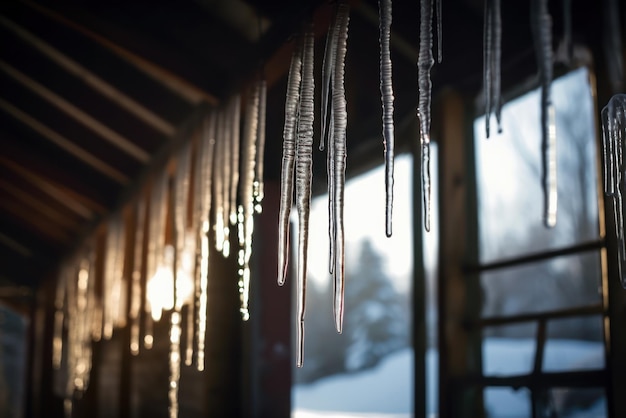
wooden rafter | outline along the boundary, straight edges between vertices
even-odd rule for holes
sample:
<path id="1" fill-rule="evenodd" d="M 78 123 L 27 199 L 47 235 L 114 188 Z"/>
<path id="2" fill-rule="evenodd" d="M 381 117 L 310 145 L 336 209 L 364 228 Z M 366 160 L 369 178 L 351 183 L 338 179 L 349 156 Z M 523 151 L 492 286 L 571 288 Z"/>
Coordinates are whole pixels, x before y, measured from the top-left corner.
<path id="1" fill-rule="evenodd" d="M 41 177 L 31 171 L 0 155 L 0 165 L 5 167 L 25 180 L 40 191 L 46 194 L 78 215 L 86 219 L 92 219 L 94 212 L 88 207 L 82 203 L 82 199 L 72 192 L 65 188 L 60 187 Z"/>
<path id="2" fill-rule="evenodd" d="M 30 257 L 33 253 L 32 249 L 26 245 L 22 243 L 16 238 L 11 237 L 7 235 L 0 231 L 0 244 L 11 249 L 17 253 L 25 257 Z"/>
<path id="3" fill-rule="evenodd" d="M 167 88 L 172 92 L 193 104 L 198 104 L 203 101 L 216 106 L 220 101 L 210 93 L 150 61 L 136 54 L 82 25 L 40 4 L 37 4 L 29 0 L 23 0 L 23 3 L 52 19 L 78 32 L 119 56 L 135 67 L 135 68 Z"/>
<path id="4" fill-rule="evenodd" d="M 29 208 L 7 199 L 0 199 L 0 210 L 5 214 L 3 215 L 9 217 L 24 227 L 29 229 L 39 235 L 43 235 L 57 243 L 67 244 L 71 242 L 71 237 L 67 230 L 61 228 L 54 223 L 41 217 L 40 214 Z"/>
<path id="5" fill-rule="evenodd" d="M 69 229 L 74 229 L 77 225 L 75 220 L 48 204 L 44 201 L 36 197 L 37 195 L 31 194 L 21 188 L 14 185 L 5 180 L 0 179 L 0 190 L 9 195 L 3 198 L 8 198 L 15 202 L 28 207 L 39 214 L 39 216 L 47 219 L 64 228 Z"/>
<path id="6" fill-rule="evenodd" d="M 14 106 L 10 103 L 0 98 L 0 108 L 8 113 L 18 120 L 31 128 L 55 144 L 107 176 L 122 184 L 127 184 L 129 180 L 128 176 L 103 161 L 89 152 L 78 146 L 73 142 L 58 133 L 23 111 Z"/>
<path id="7" fill-rule="evenodd" d="M 79 108 L 15 68 L 4 61 L 0 59 L 0 70 L 43 98 L 47 101 L 73 118 L 109 142 L 138 160 L 143 163 L 147 162 L 150 157 L 148 153 L 136 145 L 131 141 L 91 116 Z"/>
<path id="8" fill-rule="evenodd" d="M 9 30 L 70 73 L 80 79 L 92 88 L 113 101 L 135 116 L 165 135 L 170 136 L 174 134 L 175 130 L 174 126 L 107 82 L 43 40 L 15 23 L 4 16 L 0 16 L 0 24 Z"/>

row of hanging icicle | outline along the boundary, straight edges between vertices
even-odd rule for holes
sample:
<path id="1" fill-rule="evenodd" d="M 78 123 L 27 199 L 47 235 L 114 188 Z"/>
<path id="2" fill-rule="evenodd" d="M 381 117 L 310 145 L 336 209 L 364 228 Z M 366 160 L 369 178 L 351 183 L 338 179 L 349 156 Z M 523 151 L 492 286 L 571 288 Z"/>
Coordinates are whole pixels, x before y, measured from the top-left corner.
<path id="1" fill-rule="evenodd" d="M 246 96 L 245 113 L 241 118 L 242 103 L 239 96 L 233 97 L 220 109 L 210 111 L 201 125 L 173 159 L 131 205 L 115 215 L 107 224 L 101 278 L 96 277 L 96 238 L 92 237 L 80 254 L 64 264 L 57 284 L 53 346 L 53 368 L 64 371 L 66 386 L 64 391 L 66 415 L 71 416 L 73 399 L 81 396 L 88 386 L 91 367 L 91 342 L 111 339 L 115 329 L 130 325 L 130 352 L 136 356 L 142 348 L 149 349 L 154 345 L 153 322 L 160 320 L 164 311 L 170 311 L 170 358 L 169 411 L 172 418 L 178 417 L 178 390 L 181 362 L 203 371 L 205 366 L 209 265 L 213 253 L 208 242 L 215 242 L 215 251 L 226 257 L 235 252 L 238 265 L 238 282 L 242 320 L 249 319 L 248 301 L 253 230 L 253 213 L 261 211 L 263 198 L 263 167 L 266 90 L 265 81 L 260 80 Z M 187 335 L 185 343 L 181 345 L 181 335 Z"/>
<path id="2" fill-rule="evenodd" d="M 313 70 L 314 33 L 310 23 L 297 38 L 289 71 L 285 108 L 279 224 L 278 285 L 285 284 L 289 246 L 289 216 L 292 208 L 295 182 L 295 204 L 298 215 L 297 264 L 297 365 L 302 367 L 304 355 L 304 325 L 306 290 L 307 256 L 312 166 L 314 77 Z M 344 84 L 345 63 L 348 35 L 349 7 L 346 1 L 339 1 L 327 35 L 321 75 L 320 151 L 327 150 L 327 171 L 329 207 L 329 271 L 333 279 L 333 305 L 335 326 L 338 332 L 342 331 L 344 300 L 344 243 L 343 204 L 346 162 L 347 108 Z M 553 76 L 552 23 L 547 0 L 531 0 L 530 20 L 538 67 L 538 74 L 541 91 L 540 113 L 542 169 L 541 173 L 544 202 L 543 218 L 546 228 L 555 227 L 557 218 L 557 166 L 555 113 L 551 98 L 551 84 Z M 430 74 L 434 63 L 432 21 L 436 21 L 437 45 L 437 63 L 442 62 L 442 0 L 420 0 L 420 10 L 418 72 L 418 107 L 425 230 L 430 231 L 431 217 L 430 137 L 432 84 Z M 382 105 L 382 133 L 385 157 L 386 235 L 391 237 L 392 231 L 394 137 L 392 71 L 390 55 L 392 8 L 391 0 L 379 0 L 380 82 Z M 483 83 L 486 123 L 486 137 L 490 136 L 490 115 L 494 112 L 501 133 L 501 49 L 502 39 L 501 0 L 484 0 L 483 65 Z M 571 37 L 571 0 L 563 0 L 565 25 L 564 40 L 568 54 L 572 54 Z M 622 249 L 622 256 L 626 271 L 626 249 Z"/>
<path id="3" fill-rule="evenodd" d="M 66 407 L 71 413 L 71 398 L 87 389 L 91 364 L 91 340 L 110 339 L 115 328 L 131 324 L 130 350 L 134 354 L 153 345 L 152 321 L 159 320 L 164 310 L 171 310 L 170 353 L 170 416 L 178 415 L 177 395 L 180 372 L 182 326 L 187 327 L 184 363 L 190 366 L 195 358 L 198 370 L 204 369 L 209 257 L 209 234 L 213 234 L 216 250 L 226 257 L 237 248 L 238 272 L 242 318 L 247 321 L 254 212 L 260 212 L 263 195 L 263 161 L 266 87 L 262 81 L 249 93 L 241 130 L 240 97 L 233 97 L 222 109 L 209 113 L 197 141 L 190 141 L 177 156 L 173 179 L 165 170 L 136 203 L 134 242 L 129 244 L 122 214 L 109 222 L 102 289 L 97 291 L 94 276 L 94 241 L 84 253 L 67 263 L 61 274 L 55 302 L 54 367 L 67 369 Z M 297 366 L 303 366 L 303 352 L 308 238 L 314 134 L 314 29 L 308 23 L 296 40 L 287 80 L 278 233 L 278 284 L 285 284 L 289 247 L 289 220 L 294 198 L 298 217 L 297 262 Z M 348 115 L 344 81 L 349 21 L 349 4 L 339 0 L 327 35 L 322 67 L 319 149 L 327 151 L 329 232 L 329 269 L 334 281 L 334 320 L 337 331 L 342 332 L 344 303 L 344 238 L 343 213 Z M 546 0 L 531 0 L 531 27 L 536 50 L 541 90 L 542 180 L 544 195 L 544 224 L 549 227 L 555 226 L 557 201 L 555 116 L 550 93 L 553 61 L 551 23 Z M 432 20 L 436 15 L 437 63 L 442 61 L 442 0 L 420 0 L 418 75 L 418 105 L 425 229 L 430 230 L 431 184 L 430 174 L 431 70 L 434 65 Z M 391 0 L 380 0 L 380 85 L 382 105 L 382 133 L 385 157 L 386 235 L 392 235 L 394 134 L 390 47 L 392 13 Z M 501 116 L 500 67 L 502 28 L 499 0 L 485 0 L 483 59 L 486 133 L 489 138 L 490 114 L 494 111 L 500 131 Z M 621 209 L 624 177 L 622 158 L 626 100 L 620 95 L 604 110 L 607 193 Z M 615 210 L 622 278 L 626 269 L 626 253 L 622 210 Z M 187 320 L 182 319 L 183 305 L 189 305 Z M 166 241 L 168 222 L 174 234 Z M 126 275 L 127 262 L 134 268 Z M 132 262 L 124 257 L 131 253 Z"/>

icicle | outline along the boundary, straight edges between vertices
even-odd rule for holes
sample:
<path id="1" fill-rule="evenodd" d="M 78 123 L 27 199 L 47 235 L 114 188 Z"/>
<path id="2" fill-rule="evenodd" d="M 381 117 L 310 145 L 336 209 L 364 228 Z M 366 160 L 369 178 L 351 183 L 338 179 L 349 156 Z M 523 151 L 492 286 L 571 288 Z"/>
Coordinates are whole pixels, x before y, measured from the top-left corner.
<path id="1" fill-rule="evenodd" d="M 67 311 L 67 357 L 65 373 L 65 389 L 64 400 L 65 412 L 71 416 L 74 398 L 82 396 L 89 384 L 89 380 L 92 364 L 92 355 L 91 342 L 93 319 L 93 307 L 90 303 L 94 301 L 93 281 L 89 279 L 90 261 L 84 257 L 80 262 L 73 260 L 64 269 L 64 285 L 66 292 L 65 304 Z"/>
<path id="2" fill-rule="evenodd" d="M 502 32 L 501 9 L 501 0 L 491 0 L 493 3 L 492 29 L 493 35 L 492 72 L 493 74 L 492 99 L 496 117 L 498 133 L 502 133 L 501 116 L 502 105 L 501 90 L 501 48 Z"/>
<path id="3" fill-rule="evenodd" d="M 263 182 L 264 170 L 264 157 L 265 141 L 266 119 L 266 104 L 267 88 L 265 80 L 260 80 L 259 85 L 258 130 L 257 136 L 256 151 L 255 177 L 253 187 L 253 194 L 256 213 L 261 213 L 262 209 L 262 203 L 264 196 L 264 186 Z"/>
<path id="4" fill-rule="evenodd" d="M 178 398 L 180 375 L 180 366 L 181 358 L 180 347 L 181 327 L 180 325 L 181 321 L 180 310 L 175 310 L 171 315 L 170 340 L 170 351 L 169 358 L 170 374 L 168 395 L 169 403 L 169 418 L 178 418 L 179 405 Z"/>
<path id="5" fill-rule="evenodd" d="M 55 309 L 53 340 L 53 349 L 52 364 L 54 369 L 58 371 L 61 367 L 63 348 L 63 325 L 65 316 L 64 313 L 64 306 L 68 276 L 68 267 L 65 265 L 62 269 L 56 284 Z"/>
<path id="6" fill-rule="evenodd" d="M 253 218 L 254 210 L 254 182 L 256 158 L 257 149 L 256 149 L 258 129 L 259 103 L 260 88 L 258 85 L 253 89 L 252 94 L 246 107 L 246 116 L 244 124 L 244 133 L 242 147 L 242 153 L 240 181 L 240 199 L 243 210 L 243 243 L 240 235 L 240 253 L 239 260 L 244 260 L 239 266 L 239 287 L 241 303 L 240 311 L 244 321 L 249 319 L 248 303 L 249 299 L 250 273 L 249 263 L 252 251 L 252 239 L 254 227 L 254 222 Z"/>
<path id="7" fill-rule="evenodd" d="M 209 236 L 210 230 L 209 215 L 211 207 L 212 175 L 211 176 L 215 151 L 215 129 L 216 117 L 215 112 L 211 112 L 205 120 L 203 124 L 196 164 L 196 208 L 199 227 L 198 232 L 199 252 L 198 256 L 199 260 L 196 272 L 196 366 L 199 371 L 204 370 L 207 315 L 207 303 L 208 297 L 207 293 L 209 268 Z M 239 98 L 237 98 L 237 110 L 239 107 Z"/>
<path id="8" fill-rule="evenodd" d="M 432 48 L 432 0 L 421 0 L 420 31 L 420 44 L 418 60 L 418 84 L 419 88 L 418 111 L 420 122 L 420 134 L 422 154 L 422 177 L 424 200 L 424 218 L 425 228 L 428 232 L 430 228 L 431 195 L 430 186 L 431 181 L 430 176 L 429 154 L 431 115 L 431 94 L 432 84 L 430 76 L 430 71 L 434 64 Z"/>
<path id="9" fill-rule="evenodd" d="M 550 228 L 556 226 L 557 208 L 557 195 L 556 140 L 554 111 L 551 101 L 551 85 L 553 70 L 552 36 L 551 37 L 552 23 L 548 10 L 547 0 L 532 0 L 531 5 L 531 16 L 533 35 L 539 68 L 539 74 L 541 82 L 541 120 L 542 142 L 542 180 L 544 196 L 544 225 Z"/>
<path id="10" fill-rule="evenodd" d="M 297 367 L 303 366 L 304 332 L 307 262 L 310 206 L 311 196 L 313 132 L 314 110 L 314 35 L 312 25 L 309 24 L 304 35 L 304 41 L 302 67 L 302 78 L 296 152 L 296 206 L 298 214 L 298 251 L 297 284 Z"/>
<path id="11" fill-rule="evenodd" d="M 483 75 L 485 106 L 485 119 L 486 137 L 489 138 L 490 134 L 491 114 L 494 110 L 498 126 L 498 132 L 501 132 L 501 62 L 501 29 L 500 0 L 485 0 L 484 28 L 483 61 L 484 70 Z"/>
<path id="12" fill-rule="evenodd" d="M 493 50 L 492 46 L 493 42 L 493 0 L 485 0 L 484 11 L 483 47 L 483 83 L 485 106 L 485 122 L 486 138 L 490 138 L 490 129 L 492 105 L 491 103 L 492 97 L 492 64 L 493 60 L 492 56 Z"/>
<path id="13" fill-rule="evenodd" d="M 144 226 L 146 213 L 145 202 L 140 198 L 137 204 L 136 215 L 136 227 L 134 251 L 134 257 L 131 290 L 131 303 L 129 315 L 131 321 L 130 350 L 133 355 L 137 355 L 139 352 L 141 295 L 141 278 L 143 259 Z"/>
<path id="14" fill-rule="evenodd" d="M 607 0 L 604 9 L 604 18 L 605 34 L 606 38 L 604 44 L 608 70 L 612 92 L 621 92 L 623 89 L 623 80 L 624 76 L 623 67 L 623 58 L 622 38 L 620 20 L 621 16 L 619 6 L 620 2 L 617 0 Z"/>
<path id="15" fill-rule="evenodd" d="M 333 110 L 334 106 L 331 99 L 329 111 L 329 97 L 334 89 L 334 77 L 337 55 L 338 29 L 338 10 L 336 10 L 329 28 L 326 40 L 325 51 L 322 68 L 322 87 L 321 136 L 319 149 L 324 150 L 324 139 L 328 134 L 327 167 L 328 207 L 329 226 L 328 224 L 329 248 L 329 273 L 332 275 L 334 271 L 335 257 L 335 231 L 336 231 L 333 207 L 334 205 L 334 183 L 333 179 L 334 173 L 334 114 Z M 326 115 L 330 110 L 330 116 Z M 328 124 L 328 131 L 326 128 Z"/>
<path id="16" fill-rule="evenodd" d="M 231 167 L 232 163 L 231 150 L 233 147 L 231 142 L 239 141 L 239 137 L 235 138 L 232 134 L 232 118 L 233 108 L 232 101 L 227 104 L 224 110 L 222 130 L 223 129 L 222 139 L 223 143 L 220 148 L 221 152 L 221 163 L 223 184 L 222 189 L 223 196 L 221 197 L 222 205 L 222 218 L 221 222 L 223 229 L 223 237 L 222 252 L 224 257 L 228 258 L 230 254 L 230 230 L 229 226 L 230 206 L 230 189 L 232 181 L 232 171 Z"/>
<path id="17" fill-rule="evenodd" d="M 230 191 L 230 202 L 229 204 L 230 212 L 229 216 L 231 225 L 236 225 L 237 219 L 237 191 L 239 180 L 239 169 L 240 125 L 240 115 L 241 99 L 239 95 L 235 95 L 232 100 L 232 114 L 232 125 L 231 132 L 233 140 L 231 142 L 231 164 L 232 168 L 231 172 Z"/>
<path id="18" fill-rule="evenodd" d="M 224 127 L 225 119 L 223 111 L 218 111 L 217 122 L 215 152 L 217 157 L 213 166 L 213 194 L 215 201 L 214 215 L 215 217 L 213 225 L 215 230 L 215 242 L 216 248 L 219 252 L 223 252 L 224 240 L 224 215 L 223 194 L 224 182 L 223 171 L 223 159 L 224 153 L 223 148 L 227 145 L 224 136 Z"/>
<path id="19" fill-rule="evenodd" d="M 329 144 L 327 152 L 327 181 L 328 203 L 328 216 L 329 222 L 328 226 L 329 248 L 329 272 L 332 276 L 334 272 L 335 262 L 335 242 L 336 224 L 334 216 L 334 166 L 334 113 L 331 106 L 331 111 L 329 127 Z"/>
<path id="20" fill-rule="evenodd" d="M 392 7 L 391 0 L 379 0 L 380 30 L 380 85 L 382 104 L 382 109 L 383 133 L 385 153 L 385 175 L 386 197 L 386 234 L 389 238 L 392 234 L 393 185 L 394 183 L 394 127 L 393 114 L 394 110 L 393 103 L 394 99 L 392 81 L 392 66 L 390 54 L 390 38 L 392 18 Z"/>
<path id="21" fill-rule="evenodd" d="M 289 246 L 289 229 L 290 215 L 293 198 L 293 182 L 295 158 L 295 129 L 301 80 L 302 54 L 300 42 L 296 40 L 296 45 L 292 57 L 288 77 L 285 111 L 285 121 L 283 133 L 283 149 L 281 175 L 281 191 L 280 196 L 278 242 L 278 284 L 282 286 L 286 280 Z"/>
<path id="22" fill-rule="evenodd" d="M 345 257 L 344 244 L 344 229 L 343 216 L 345 177 L 347 110 L 344 82 L 344 69 L 347 44 L 349 17 L 349 6 L 342 2 L 338 7 L 338 12 L 337 16 L 338 28 L 337 53 L 336 57 L 333 86 L 333 126 L 334 130 L 333 139 L 333 152 L 332 178 L 333 202 L 332 222 L 334 227 L 334 259 L 333 263 L 334 301 L 333 306 L 335 326 L 338 332 L 342 333 L 344 302 L 344 261 Z"/>
<path id="23" fill-rule="evenodd" d="M 334 70 L 336 57 L 337 37 L 336 14 L 335 14 L 328 31 L 326 39 L 325 50 L 322 67 L 321 105 L 321 126 L 319 147 L 320 151 L 324 150 L 324 143 L 327 132 L 327 123 L 329 123 L 328 113 L 329 107 L 329 98 L 331 89 L 332 77 Z M 328 128 L 328 135 L 332 134 L 332 128 Z M 331 115 L 330 120 L 333 120 Z"/>
<path id="24" fill-rule="evenodd" d="M 436 11 L 437 37 L 438 57 L 437 62 L 441 64 L 443 56 L 442 51 L 442 0 L 435 0 L 436 6 Z"/>
<path id="25" fill-rule="evenodd" d="M 617 257 L 618 275 L 622 286 L 626 288 L 626 254 L 625 227 L 623 213 L 624 209 L 623 196 L 626 186 L 625 182 L 626 176 L 626 166 L 624 162 L 624 152 L 626 133 L 626 94 L 617 94 L 612 97 L 601 113 L 602 121 L 602 129 L 604 192 L 611 202 L 610 208 L 613 212 L 613 219 L 617 244 Z"/>
<path id="26" fill-rule="evenodd" d="M 123 280 L 122 276 L 123 260 L 123 230 L 122 221 L 119 214 L 109 225 L 107 236 L 106 260 L 104 282 L 104 315 L 103 338 L 107 340 L 112 338 L 114 328 L 122 325 L 125 319 L 120 316 L 123 310 Z"/>

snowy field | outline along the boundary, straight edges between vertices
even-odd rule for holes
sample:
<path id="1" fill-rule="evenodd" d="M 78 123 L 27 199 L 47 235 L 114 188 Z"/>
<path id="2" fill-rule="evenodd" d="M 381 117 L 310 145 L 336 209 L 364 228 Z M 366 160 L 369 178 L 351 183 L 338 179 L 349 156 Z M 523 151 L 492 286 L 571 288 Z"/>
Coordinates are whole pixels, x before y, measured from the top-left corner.
<path id="1" fill-rule="evenodd" d="M 389 356 L 374 369 L 354 374 L 329 377 L 307 385 L 295 385 L 292 394 L 294 410 L 291 418 L 408 418 L 412 416 L 412 382 L 413 356 L 411 350 L 404 349 Z M 527 373 L 531 370 L 535 348 L 533 340 L 490 338 L 485 341 L 483 356 L 485 375 L 502 375 Z M 561 340 L 550 340 L 546 345 L 544 360 L 544 371 L 582 370 L 602 368 L 604 364 L 602 343 Z M 531 416 L 529 396 L 526 390 L 515 391 L 506 388 L 489 389 L 485 393 L 485 405 L 490 417 L 513 418 Z M 437 353 L 430 349 L 427 354 L 428 385 L 427 402 L 428 415 L 436 418 L 436 375 Z M 568 418 L 593 418 L 606 417 L 606 406 L 603 398 L 592 400 L 590 406 L 574 408 L 567 414 Z"/>

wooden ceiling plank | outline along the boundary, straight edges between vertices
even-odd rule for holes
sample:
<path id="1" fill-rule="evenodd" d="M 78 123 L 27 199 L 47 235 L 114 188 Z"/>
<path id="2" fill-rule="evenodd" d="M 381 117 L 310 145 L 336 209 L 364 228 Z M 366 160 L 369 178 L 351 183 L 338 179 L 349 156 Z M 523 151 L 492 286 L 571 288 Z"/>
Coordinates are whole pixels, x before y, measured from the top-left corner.
<path id="1" fill-rule="evenodd" d="M 62 67 L 67 71 L 80 79 L 91 87 L 143 121 L 167 136 L 172 136 L 176 130 L 174 126 L 119 90 L 40 38 L 15 23 L 4 16 L 0 16 L 0 24 L 9 30 Z"/>
<path id="2" fill-rule="evenodd" d="M 4 245 L 9 248 L 21 255 L 25 257 L 31 257 L 33 254 L 33 250 L 27 246 L 15 239 L 7 235 L 0 231 L 0 244 Z"/>
<path id="3" fill-rule="evenodd" d="M 41 191 L 65 206 L 78 215 L 86 219 L 92 219 L 94 212 L 77 199 L 70 193 L 56 186 L 50 182 L 8 159 L 0 156 L 0 165 L 4 166 L 17 175 L 22 178 Z"/>
<path id="4" fill-rule="evenodd" d="M 13 67 L 4 61 L 0 59 L 0 70 L 32 91 L 85 126 L 125 152 L 132 156 L 142 163 L 146 163 L 150 157 L 148 153 L 134 144 L 133 142 L 110 128 L 39 83 Z"/>
<path id="5" fill-rule="evenodd" d="M 62 213 L 46 204 L 42 201 L 22 189 L 17 187 L 6 181 L 0 179 L 0 190 L 3 190 L 16 200 L 27 206 L 31 207 L 34 211 L 39 212 L 41 216 L 46 217 L 50 220 L 63 227 L 69 229 L 74 229 L 79 225 L 73 221 Z"/>
<path id="6" fill-rule="evenodd" d="M 10 216 L 15 222 L 19 222 L 22 226 L 28 228 L 37 234 L 44 235 L 58 244 L 66 245 L 70 243 L 72 238 L 66 230 L 59 228 L 59 226 L 42 218 L 39 213 L 34 212 L 28 208 L 6 199 L 0 199 L 0 209 L 4 210 L 4 216 Z"/>
<path id="7" fill-rule="evenodd" d="M 58 146 L 90 165 L 97 170 L 120 183 L 125 185 L 129 182 L 129 178 L 124 174 L 74 143 L 40 122 L 33 117 L 1 98 L 0 99 L 0 108 L 4 110 L 18 120 L 31 128 Z"/>
<path id="8" fill-rule="evenodd" d="M 135 68 L 167 88 L 175 94 L 183 98 L 192 104 L 198 104 L 203 101 L 216 106 L 220 101 L 214 95 L 195 85 L 154 63 L 132 52 L 101 35 L 96 33 L 84 26 L 40 4 L 35 3 L 29 0 L 23 0 L 24 4 L 48 17 L 49 18 L 78 32 L 119 56 L 135 67 Z"/>

